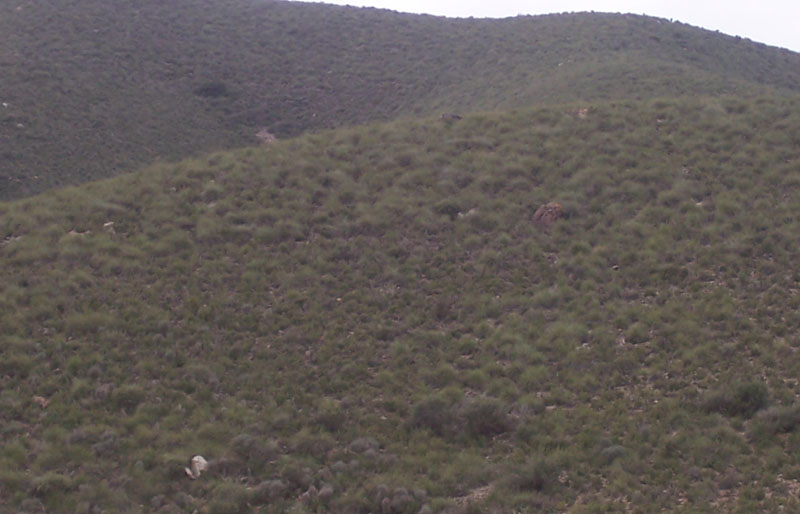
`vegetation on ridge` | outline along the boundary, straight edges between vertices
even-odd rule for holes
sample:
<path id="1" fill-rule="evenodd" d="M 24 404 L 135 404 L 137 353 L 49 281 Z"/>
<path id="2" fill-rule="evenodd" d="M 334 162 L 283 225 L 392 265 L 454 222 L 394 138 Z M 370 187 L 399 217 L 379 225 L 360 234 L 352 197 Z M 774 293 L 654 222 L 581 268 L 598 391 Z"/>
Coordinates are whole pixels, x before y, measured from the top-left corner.
<path id="1" fill-rule="evenodd" d="M 255 133 L 264 127 L 281 138 L 309 131 L 411 115 L 513 108 L 566 101 L 728 93 L 767 93 L 799 90 L 800 55 L 676 23 L 641 16 L 592 14 L 525 17 L 503 20 L 459 20 L 312 4 L 255 0 L 139 0 L 55 0 L 48 2 L 8 2 L 0 8 L 0 77 L 0 199 L 18 198 L 54 187 L 115 175 L 161 159 L 177 159 L 201 152 L 253 144 Z"/>
<path id="2" fill-rule="evenodd" d="M 1 432 L 0 510 L 35 512 L 393 512 L 517 512 L 698 511 L 757 512 L 798 509 L 800 425 L 796 248 L 800 245 L 800 101 L 796 98 L 724 99 L 594 103 L 471 115 L 459 121 L 406 121 L 312 134 L 271 145 L 198 158 L 0 205 Z M 561 202 L 567 216 L 546 228 L 531 222 L 535 209 L 551 200 Z M 212 460 L 212 471 L 193 482 L 182 471 L 194 453 Z"/>

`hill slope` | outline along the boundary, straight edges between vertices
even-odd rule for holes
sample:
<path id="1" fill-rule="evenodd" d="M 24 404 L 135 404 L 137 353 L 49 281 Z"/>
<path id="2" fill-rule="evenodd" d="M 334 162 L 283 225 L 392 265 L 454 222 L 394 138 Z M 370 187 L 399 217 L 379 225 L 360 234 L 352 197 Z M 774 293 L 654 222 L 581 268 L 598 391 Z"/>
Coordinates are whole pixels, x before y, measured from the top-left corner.
<path id="1" fill-rule="evenodd" d="M 427 119 L 339 130 L 182 162 L 0 205 L 1 422 L 0 507 L 3 511 L 113 512 L 522 512 L 675 511 L 756 512 L 798 509 L 800 425 L 796 248 L 800 247 L 800 99 L 782 99 L 600 103 L 473 115 L 452 124 Z M 550 201 L 562 202 L 567 216 L 546 228 L 531 221 L 537 207 Z M 195 453 L 213 461 L 209 473 L 191 482 L 182 469 Z"/>
<path id="2" fill-rule="evenodd" d="M 595 14 L 545 16 L 500 20 L 459 20 L 399 14 L 386 11 L 283 2 L 242 0 L 220 2 L 216 0 L 142 1 L 58 0 L 45 3 L 7 3 L 0 8 L 0 33 L 4 34 L 0 55 L 3 89 L 0 93 L 0 198 L 14 198 L 54 187 L 114 175 L 153 161 L 255 143 L 254 134 L 264 127 L 281 138 L 319 129 L 442 111 L 468 112 L 576 100 L 797 90 L 800 78 L 800 55 L 683 25 L 645 17 Z"/>

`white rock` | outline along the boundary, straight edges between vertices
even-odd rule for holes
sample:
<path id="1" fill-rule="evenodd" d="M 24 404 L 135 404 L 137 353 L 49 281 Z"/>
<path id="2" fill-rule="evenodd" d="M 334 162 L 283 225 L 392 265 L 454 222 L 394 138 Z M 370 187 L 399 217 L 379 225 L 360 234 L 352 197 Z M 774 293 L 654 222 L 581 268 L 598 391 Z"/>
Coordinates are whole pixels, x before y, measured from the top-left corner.
<path id="1" fill-rule="evenodd" d="M 197 455 L 191 458 L 190 467 L 185 468 L 186 475 L 193 480 L 197 479 L 203 472 L 208 470 L 208 463 L 205 458 L 199 455 Z"/>

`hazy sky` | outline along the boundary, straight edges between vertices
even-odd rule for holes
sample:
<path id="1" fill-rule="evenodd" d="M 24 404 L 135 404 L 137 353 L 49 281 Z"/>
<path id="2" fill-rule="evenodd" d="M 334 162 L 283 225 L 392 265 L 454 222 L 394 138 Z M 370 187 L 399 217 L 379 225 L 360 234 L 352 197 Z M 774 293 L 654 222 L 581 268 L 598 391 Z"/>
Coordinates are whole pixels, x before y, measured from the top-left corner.
<path id="1" fill-rule="evenodd" d="M 505 17 L 523 14 L 537 14 L 586 11 L 634 13 L 667 18 L 733 35 L 738 35 L 756 41 L 800 51 L 800 0 L 748 0 L 713 1 L 699 0 L 566 0 L 562 1 L 550 0 L 326 0 L 326 3 L 333 3 L 341 5 L 372 6 L 404 12 L 423 13 L 455 17 Z"/>

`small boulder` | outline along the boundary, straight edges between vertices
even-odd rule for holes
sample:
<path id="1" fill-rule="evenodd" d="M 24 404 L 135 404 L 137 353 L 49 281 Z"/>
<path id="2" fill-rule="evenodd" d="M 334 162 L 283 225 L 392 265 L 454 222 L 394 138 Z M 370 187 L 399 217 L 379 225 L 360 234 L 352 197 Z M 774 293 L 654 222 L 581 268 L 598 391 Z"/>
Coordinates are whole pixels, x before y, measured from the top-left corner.
<path id="1" fill-rule="evenodd" d="M 260 140 L 262 144 L 271 144 L 277 141 L 277 137 L 273 134 L 266 128 L 261 128 L 255 135 L 256 138 Z"/>
<path id="2" fill-rule="evenodd" d="M 551 202 L 539 207 L 535 212 L 533 216 L 533 221 L 536 223 L 546 227 L 553 223 L 564 216 L 564 210 L 562 204 L 555 202 Z"/>
<path id="3" fill-rule="evenodd" d="M 332 485 L 328 484 L 324 484 L 320 489 L 318 495 L 319 500 L 324 504 L 326 504 L 330 501 L 334 494 L 334 489 Z"/>
<path id="4" fill-rule="evenodd" d="M 199 455 L 197 455 L 191 458 L 189 467 L 185 468 L 185 472 L 190 479 L 194 480 L 200 477 L 200 475 L 208 469 L 208 463 L 205 458 Z"/>

